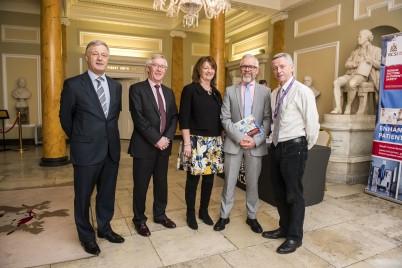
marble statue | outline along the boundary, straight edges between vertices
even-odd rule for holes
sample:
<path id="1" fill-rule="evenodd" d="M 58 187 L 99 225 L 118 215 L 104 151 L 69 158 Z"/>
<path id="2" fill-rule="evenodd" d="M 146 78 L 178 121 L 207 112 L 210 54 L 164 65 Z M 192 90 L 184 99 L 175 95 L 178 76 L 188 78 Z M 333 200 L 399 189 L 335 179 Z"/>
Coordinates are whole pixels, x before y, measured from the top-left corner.
<path id="1" fill-rule="evenodd" d="M 31 97 L 31 93 L 30 92 L 26 87 L 26 82 L 24 78 L 19 78 L 17 81 L 17 87 L 13 90 L 12 95 L 17 101 L 16 102 L 16 109 L 17 115 L 19 111 L 20 112 L 20 116 L 21 124 L 29 124 L 29 108 L 27 100 Z"/>
<path id="2" fill-rule="evenodd" d="M 334 88 L 335 109 L 330 113 L 335 114 L 342 114 L 342 105 L 341 101 L 343 92 L 342 87 L 346 87 L 347 95 L 347 99 L 344 114 L 351 114 L 351 106 L 359 87 L 365 82 L 371 82 L 374 86 L 375 90 L 378 92 L 379 85 L 381 58 L 381 48 L 372 45 L 373 36 L 370 30 L 365 29 L 360 31 L 357 40 L 358 48 L 352 52 L 345 64 L 347 71 L 345 75 L 339 77 L 333 82 Z"/>
<path id="3" fill-rule="evenodd" d="M 305 85 L 311 89 L 314 94 L 315 98 L 317 98 L 321 93 L 320 91 L 313 86 L 313 80 L 311 76 L 305 76 L 304 79 L 304 83 L 303 81 L 304 85 Z"/>

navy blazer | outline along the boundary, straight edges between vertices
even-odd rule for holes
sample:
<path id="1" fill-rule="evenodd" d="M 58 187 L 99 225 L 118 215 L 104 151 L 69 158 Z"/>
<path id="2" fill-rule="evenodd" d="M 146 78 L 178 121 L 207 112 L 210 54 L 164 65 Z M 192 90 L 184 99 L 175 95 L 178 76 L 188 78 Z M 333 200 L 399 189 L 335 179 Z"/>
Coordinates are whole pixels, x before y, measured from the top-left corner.
<path id="1" fill-rule="evenodd" d="M 164 136 L 173 141 L 175 134 L 178 118 L 178 112 L 173 91 L 169 88 L 163 85 L 161 85 L 166 105 L 166 126 L 164 132 L 160 134 L 160 115 L 157 103 L 148 80 L 147 80 L 131 85 L 129 91 L 129 105 L 130 111 L 134 125 L 134 130 L 129 144 L 128 152 L 132 157 L 141 158 L 150 158 L 158 156 L 168 156 L 171 154 L 172 146 L 172 141 L 168 148 L 162 151 L 155 147 L 155 144 Z"/>
<path id="2" fill-rule="evenodd" d="M 74 165 L 83 166 L 93 165 L 101 163 L 109 152 L 112 160 L 116 162 L 120 161 L 120 138 L 118 126 L 118 120 L 122 107 L 121 99 L 122 87 L 120 83 L 106 76 L 110 93 L 110 104 L 107 118 L 106 119 L 93 84 L 88 73 L 86 72 L 82 74 L 65 80 L 61 95 L 59 116 L 61 125 L 64 131 L 70 140 L 70 157 L 71 161 Z"/>

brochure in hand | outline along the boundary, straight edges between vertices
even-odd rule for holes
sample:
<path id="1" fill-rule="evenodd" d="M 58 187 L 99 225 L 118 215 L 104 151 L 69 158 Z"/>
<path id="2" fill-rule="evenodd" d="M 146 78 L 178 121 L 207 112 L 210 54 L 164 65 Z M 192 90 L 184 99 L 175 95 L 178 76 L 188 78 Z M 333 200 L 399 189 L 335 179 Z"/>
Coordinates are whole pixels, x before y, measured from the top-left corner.
<path id="1" fill-rule="evenodd" d="M 247 117 L 235 123 L 234 126 L 238 129 L 245 134 L 246 134 L 251 137 L 258 137 L 262 135 L 263 135 L 263 130 L 262 132 L 261 128 L 256 125 L 254 115 L 253 116 L 252 114 Z"/>

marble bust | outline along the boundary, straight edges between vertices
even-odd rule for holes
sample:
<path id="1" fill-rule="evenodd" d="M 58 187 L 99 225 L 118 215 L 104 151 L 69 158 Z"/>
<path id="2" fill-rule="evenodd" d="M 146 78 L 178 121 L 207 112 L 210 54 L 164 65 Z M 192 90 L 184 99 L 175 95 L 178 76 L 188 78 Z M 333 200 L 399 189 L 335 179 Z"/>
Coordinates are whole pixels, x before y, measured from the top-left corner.
<path id="1" fill-rule="evenodd" d="M 16 109 L 17 113 L 20 112 L 21 118 L 21 124 L 29 124 L 29 108 L 27 100 L 31 97 L 31 93 L 30 92 L 26 87 L 26 82 L 24 78 L 19 78 L 17 81 L 17 87 L 13 90 L 12 95 L 16 100 Z"/>
<path id="2" fill-rule="evenodd" d="M 305 76 L 304 79 L 304 83 L 303 81 L 304 85 L 305 85 L 311 89 L 314 94 L 315 98 L 317 98 L 321 93 L 320 91 L 313 86 L 313 80 L 311 76 Z"/>

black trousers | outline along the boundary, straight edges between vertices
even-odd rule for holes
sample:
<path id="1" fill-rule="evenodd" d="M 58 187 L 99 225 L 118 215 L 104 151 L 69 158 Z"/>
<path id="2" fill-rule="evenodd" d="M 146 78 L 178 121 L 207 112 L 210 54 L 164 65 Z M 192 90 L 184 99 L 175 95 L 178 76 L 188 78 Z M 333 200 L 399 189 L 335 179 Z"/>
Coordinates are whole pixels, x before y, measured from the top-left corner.
<path id="1" fill-rule="evenodd" d="M 167 183 L 167 176 L 169 156 L 158 156 L 153 158 L 133 158 L 133 180 L 134 184 L 133 189 L 133 206 L 134 216 L 133 221 L 136 225 L 144 223 L 148 220 L 145 215 L 146 205 L 146 197 L 151 177 L 153 177 L 153 194 L 154 198 L 153 207 L 153 213 L 154 219 L 164 219 L 166 216 L 165 212 L 167 205 L 168 190 Z"/>
<path id="2" fill-rule="evenodd" d="M 104 234 L 112 231 L 110 224 L 114 214 L 114 208 L 116 185 L 119 163 L 117 162 L 113 162 L 108 155 L 102 163 L 94 166 L 74 166 L 74 190 L 75 194 L 74 203 L 74 209 L 75 221 L 80 241 L 86 242 L 91 240 L 95 240 L 95 233 L 90 221 L 89 212 L 91 196 L 96 185 L 97 189 L 96 200 L 96 217 L 98 228 L 98 232 Z"/>
<path id="3" fill-rule="evenodd" d="M 305 203 L 303 193 L 303 189 L 302 180 L 308 155 L 308 150 L 306 138 L 304 136 L 300 139 L 294 139 L 299 141 L 297 142 L 287 142 L 279 143 L 275 148 L 274 144 L 271 144 L 270 149 L 270 154 L 272 153 L 271 173 L 272 177 L 273 188 L 275 195 L 275 199 L 280 218 L 279 225 L 287 234 L 287 239 L 291 239 L 301 241 L 303 237 L 303 227 L 305 212 Z"/>

